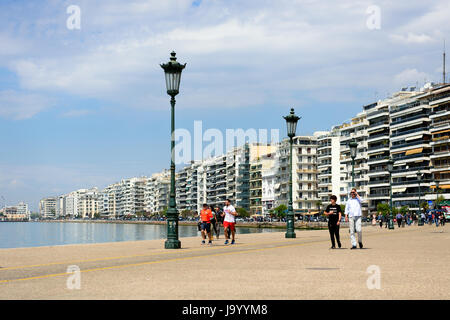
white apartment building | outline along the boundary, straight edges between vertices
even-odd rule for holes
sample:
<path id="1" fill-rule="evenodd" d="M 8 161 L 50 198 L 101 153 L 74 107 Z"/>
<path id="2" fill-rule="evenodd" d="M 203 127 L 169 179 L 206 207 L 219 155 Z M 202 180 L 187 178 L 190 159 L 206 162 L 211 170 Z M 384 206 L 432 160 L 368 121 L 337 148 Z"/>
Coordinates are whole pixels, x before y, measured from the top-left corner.
<path id="1" fill-rule="evenodd" d="M 317 138 L 318 143 L 317 152 L 318 185 L 318 196 L 319 200 L 322 204 L 322 210 L 330 203 L 329 199 L 332 194 L 339 198 L 341 185 L 340 176 L 340 134 L 338 128 L 333 131 L 329 132 L 317 132 L 314 134 Z"/>
<path id="2" fill-rule="evenodd" d="M 124 179 L 117 183 L 107 186 L 101 193 L 102 203 L 98 205 L 101 206 L 101 215 L 111 218 L 117 218 L 130 215 L 132 216 L 139 212 L 144 212 L 145 207 L 144 196 L 148 178 L 144 177 L 133 177 L 135 178 Z"/>
<path id="3" fill-rule="evenodd" d="M 161 172 L 153 174 L 147 181 L 144 193 L 144 203 L 145 211 L 152 214 L 157 213 L 162 213 L 164 209 L 168 208 L 169 203 L 170 189 L 170 170 L 165 170 Z"/>
<path id="4" fill-rule="evenodd" d="M 57 197 L 50 197 L 40 200 L 39 207 L 39 212 L 41 217 L 44 218 L 57 218 L 56 213 L 56 209 Z"/>
<path id="5" fill-rule="evenodd" d="M 357 191 L 363 200 L 363 214 L 368 214 L 368 185 L 369 179 L 367 174 L 369 169 L 368 162 L 368 145 L 367 143 L 368 133 L 367 129 L 369 124 L 365 112 L 361 112 L 351 119 L 351 121 L 343 124 L 338 127 L 340 132 L 340 159 L 341 185 L 339 195 L 336 195 L 341 204 L 347 201 L 352 186 L 352 160 L 350 153 L 349 143 L 354 140 L 358 144 L 357 148 L 357 152 L 355 160 L 354 171 L 355 176 L 354 181 Z"/>
<path id="6" fill-rule="evenodd" d="M 317 178 L 318 174 L 317 165 L 317 138 L 313 136 L 296 136 L 293 140 L 292 169 L 293 185 L 292 183 L 293 197 L 293 209 L 298 212 L 317 212 L 319 209 L 318 187 Z M 280 144 L 277 153 L 277 157 L 279 164 L 277 176 L 277 180 L 275 186 L 275 207 L 283 204 L 288 205 L 289 197 L 289 160 L 290 148 L 289 139 L 284 139 Z"/>

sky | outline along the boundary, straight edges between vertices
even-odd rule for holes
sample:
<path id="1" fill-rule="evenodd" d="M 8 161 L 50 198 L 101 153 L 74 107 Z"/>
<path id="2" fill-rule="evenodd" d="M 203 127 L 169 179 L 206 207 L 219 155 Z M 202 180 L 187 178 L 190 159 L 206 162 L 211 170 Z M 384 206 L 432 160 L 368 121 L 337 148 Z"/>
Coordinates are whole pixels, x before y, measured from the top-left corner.
<path id="1" fill-rule="evenodd" d="M 24 201 L 36 212 L 40 198 L 64 194 L 80 188 L 103 187 L 124 178 L 149 175 L 167 168 L 170 163 L 170 105 L 160 64 L 168 61 L 171 51 L 176 51 L 179 63 L 187 63 L 181 79 L 180 93 L 176 98 L 176 126 L 193 133 L 194 121 L 202 121 L 203 130 L 213 128 L 225 133 L 225 129 L 279 129 L 281 139 L 286 131 L 284 117 L 292 107 L 300 117 L 297 135 L 309 135 L 316 131 L 322 131 L 348 120 L 362 110 L 362 106 L 384 98 L 403 87 L 420 86 L 429 81 L 440 82 L 442 78 L 442 60 L 443 42 L 450 32 L 450 1 L 403 1 L 225 0 L 91 0 L 49 1 L 1 0 L 0 9 L 0 207 Z"/>

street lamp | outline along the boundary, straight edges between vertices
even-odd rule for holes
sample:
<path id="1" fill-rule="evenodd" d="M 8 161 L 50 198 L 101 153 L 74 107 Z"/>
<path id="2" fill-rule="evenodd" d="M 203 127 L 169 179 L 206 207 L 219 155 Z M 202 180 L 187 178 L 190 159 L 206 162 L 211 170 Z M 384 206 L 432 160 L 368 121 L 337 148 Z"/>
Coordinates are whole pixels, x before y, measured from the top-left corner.
<path id="1" fill-rule="evenodd" d="M 421 197 L 421 187 L 420 185 L 422 177 L 422 172 L 421 174 L 420 168 L 417 173 L 417 176 L 419 188 L 419 202 L 418 219 L 418 226 L 423 226 L 424 223 L 423 222 L 421 218 L 421 201 L 420 203 Z"/>
<path id="2" fill-rule="evenodd" d="M 356 141 L 354 140 L 349 143 L 350 153 L 350 155 L 352 159 L 352 187 L 355 188 L 355 182 L 354 180 L 355 176 L 354 172 L 355 160 L 357 153 L 357 147 L 358 145 Z"/>
<path id="3" fill-rule="evenodd" d="M 171 96 L 171 164 L 170 168 L 171 172 L 171 183 L 170 190 L 169 207 L 167 211 L 167 239 L 165 243 L 165 249 L 177 249 L 181 248 L 181 243 L 178 238 L 178 212 L 176 208 L 175 189 L 175 169 L 174 152 L 175 142 L 174 138 L 175 122 L 174 114 L 175 108 L 175 97 L 179 92 L 180 83 L 182 70 L 185 68 L 186 64 L 183 65 L 176 61 L 176 53 L 172 51 L 169 63 L 159 65 L 164 69 L 166 82 L 167 94 Z"/>
<path id="4" fill-rule="evenodd" d="M 393 213 L 392 196 L 392 173 L 393 169 L 394 161 L 391 157 L 387 163 L 387 167 L 389 174 L 390 193 L 390 214 L 389 225 L 389 229 L 394 229 Z"/>
<path id="5" fill-rule="evenodd" d="M 296 133 L 297 122 L 301 117 L 296 116 L 294 112 L 294 108 L 291 108 L 290 115 L 282 117 L 286 120 L 287 128 L 287 134 L 290 139 L 290 157 L 289 168 L 290 172 L 289 179 L 289 198 L 287 218 L 287 231 L 285 235 L 286 238 L 297 238 L 294 229 L 294 219 L 293 206 L 292 175 L 292 163 L 293 143 L 293 139 Z"/>

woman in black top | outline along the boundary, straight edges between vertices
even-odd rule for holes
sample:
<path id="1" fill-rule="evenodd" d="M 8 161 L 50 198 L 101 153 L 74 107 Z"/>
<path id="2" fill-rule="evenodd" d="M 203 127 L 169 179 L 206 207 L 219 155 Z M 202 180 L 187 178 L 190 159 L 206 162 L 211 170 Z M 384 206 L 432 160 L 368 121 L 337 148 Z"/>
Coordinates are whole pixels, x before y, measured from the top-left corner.
<path id="1" fill-rule="evenodd" d="M 338 244 L 338 247 L 341 248 L 341 244 L 339 234 L 339 227 L 342 214 L 341 206 L 336 204 L 337 198 L 334 194 L 330 198 L 330 200 L 331 204 L 327 206 L 326 210 L 325 210 L 324 214 L 328 216 L 328 226 L 332 245 L 331 249 L 335 249 L 335 237 Z"/>
<path id="2" fill-rule="evenodd" d="M 222 213 L 218 206 L 216 206 L 213 211 L 213 212 L 215 216 L 215 222 L 213 226 L 214 231 L 216 235 L 216 239 L 219 239 L 220 231 L 220 224 L 223 223 L 223 218 L 221 215 Z"/>

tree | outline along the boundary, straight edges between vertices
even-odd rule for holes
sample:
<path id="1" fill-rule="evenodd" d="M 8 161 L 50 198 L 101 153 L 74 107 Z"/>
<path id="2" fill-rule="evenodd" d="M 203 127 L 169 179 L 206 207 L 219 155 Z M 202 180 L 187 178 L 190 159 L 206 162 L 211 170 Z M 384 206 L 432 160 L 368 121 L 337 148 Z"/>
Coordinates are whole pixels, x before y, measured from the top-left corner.
<path id="1" fill-rule="evenodd" d="M 402 206 L 399 210 L 399 212 L 403 215 L 404 215 L 409 211 L 409 207 L 407 206 Z"/>
<path id="2" fill-rule="evenodd" d="M 286 212 L 288 209 L 286 205 L 282 204 L 277 207 L 273 209 L 272 210 L 271 214 L 273 214 L 279 218 L 284 218 L 286 216 Z"/>
<path id="3" fill-rule="evenodd" d="M 184 219 L 191 214 L 191 211 L 186 209 L 184 210 L 182 210 L 181 213 L 182 218 Z"/>
<path id="4" fill-rule="evenodd" d="M 342 211 L 342 215 L 344 215 L 345 211 L 345 204 L 340 204 L 341 210 Z"/>
<path id="5" fill-rule="evenodd" d="M 323 202 L 319 200 L 315 202 L 316 205 L 318 209 L 319 212 L 319 214 L 321 210 L 320 209 L 323 203 L 321 203 Z"/>
<path id="6" fill-rule="evenodd" d="M 99 219 L 100 217 L 100 213 L 96 212 L 94 215 L 94 219 Z"/>
<path id="7" fill-rule="evenodd" d="M 163 211 L 160 212 L 160 215 L 164 217 L 166 216 L 168 209 L 168 207 L 164 207 Z"/>
<path id="8" fill-rule="evenodd" d="M 444 200 L 445 202 L 445 197 L 441 195 L 439 195 L 436 200 L 436 206 L 439 206 L 441 202 L 442 203 Z"/>
<path id="9" fill-rule="evenodd" d="M 244 208 L 238 207 L 240 208 L 236 208 L 236 211 L 240 217 L 249 217 L 250 215 L 250 213 Z"/>
<path id="10" fill-rule="evenodd" d="M 380 211 L 383 216 L 384 216 L 388 215 L 390 212 L 390 208 L 388 204 L 386 203 L 379 203 L 377 206 L 377 210 L 379 213 Z"/>
<path id="11" fill-rule="evenodd" d="M 427 210 L 429 209 L 429 205 L 428 202 L 422 202 L 420 206 L 422 208 L 422 212 Z"/>

